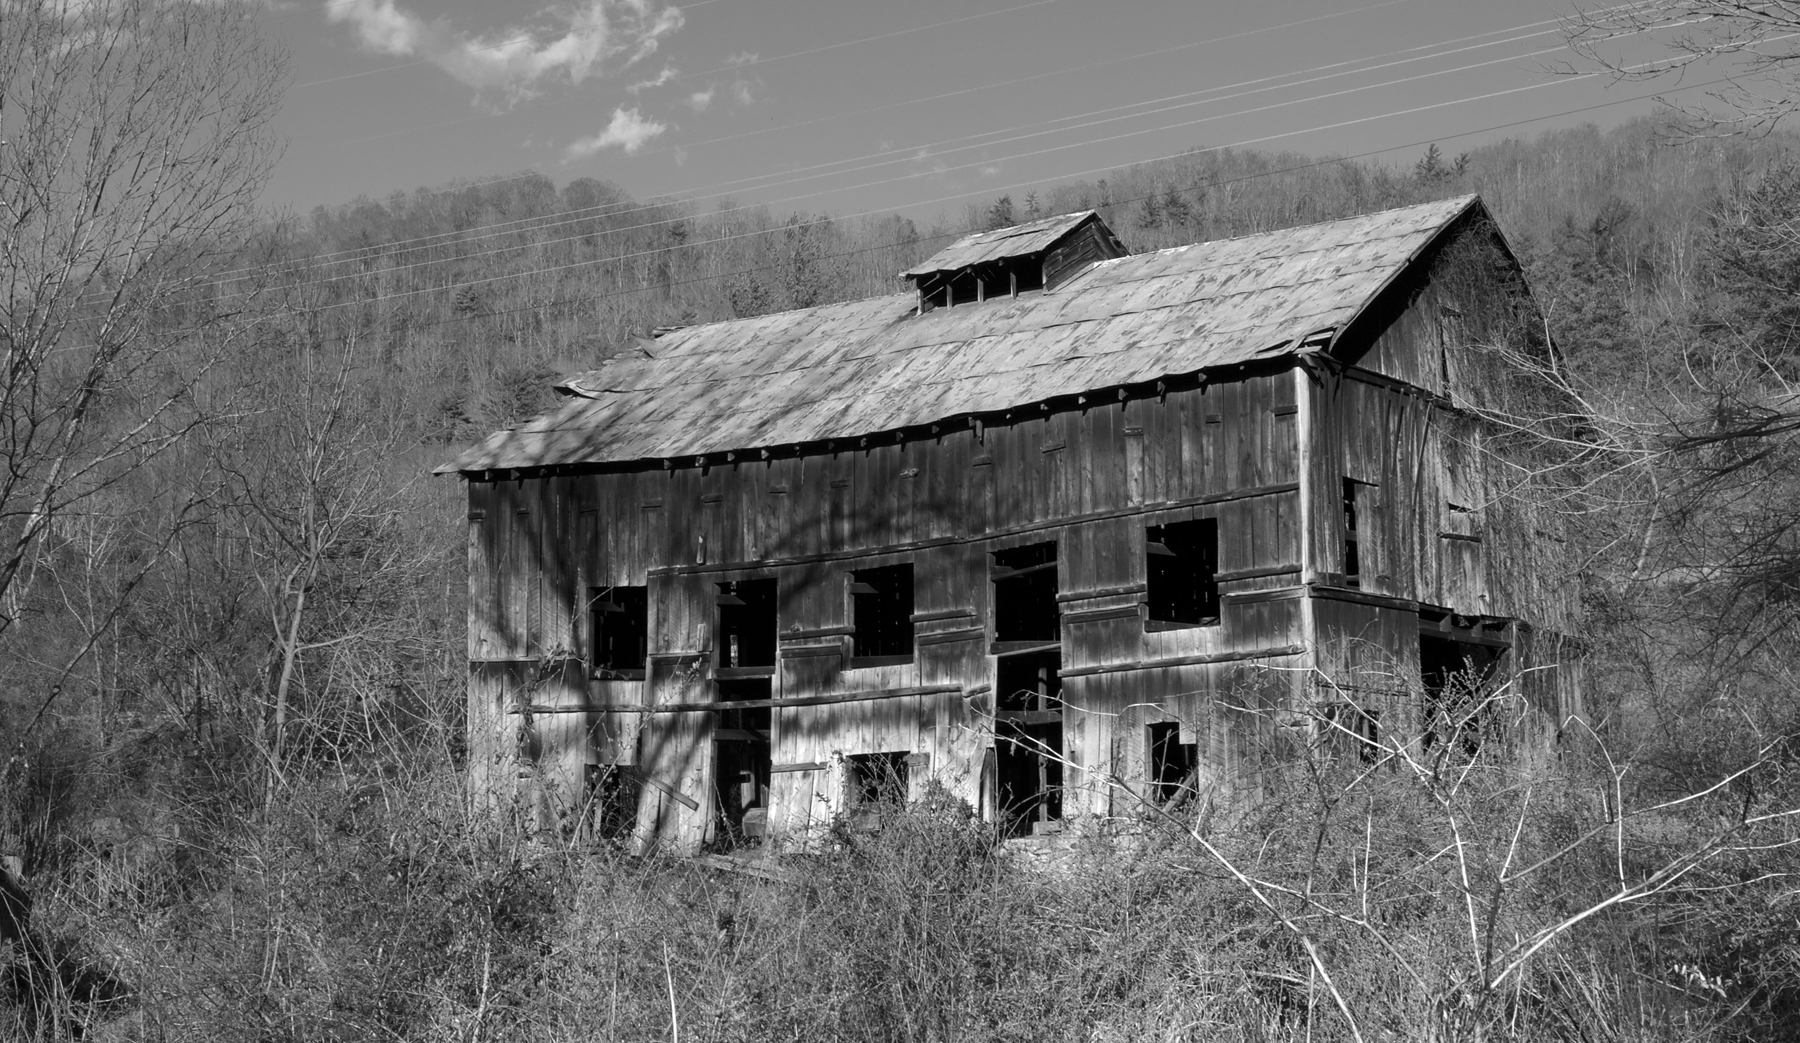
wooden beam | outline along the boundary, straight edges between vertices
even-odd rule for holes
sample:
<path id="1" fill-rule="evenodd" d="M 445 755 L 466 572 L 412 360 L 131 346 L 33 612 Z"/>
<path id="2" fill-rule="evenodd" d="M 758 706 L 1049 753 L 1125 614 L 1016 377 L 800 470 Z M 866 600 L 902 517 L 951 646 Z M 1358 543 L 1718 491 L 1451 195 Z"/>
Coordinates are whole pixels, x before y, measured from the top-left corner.
<path id="1" fill-rule="evenodd" d="M 662 792 L 691 811 L 699 811 L 699 805 L 697 801 L 681 793 L 673 786 L 648 774 L 633 766 L 616 766 L 620 773 Z"/>
<path id="2" fill-rule="evenodd" d="M 614 705 L 566 706 L 536 706 L 509 709 L 510 713 L 548 714 L 597 713 L 653 714 L 798 707 L 872 701 L 904 697 L 962 693 L 961 685 L 930 685 L 904 688 L 781 698 L 626 706 Z"/>
<path id="3" fill-rule="evenodd" d="M 1060 678 L 1187 666 L 1205 665 L 1298 655 L 1307 652 L 1307 646 L 1299 644 L 1242 651 L 1185 656 L 1068 668 L 1059 671 Z"/>

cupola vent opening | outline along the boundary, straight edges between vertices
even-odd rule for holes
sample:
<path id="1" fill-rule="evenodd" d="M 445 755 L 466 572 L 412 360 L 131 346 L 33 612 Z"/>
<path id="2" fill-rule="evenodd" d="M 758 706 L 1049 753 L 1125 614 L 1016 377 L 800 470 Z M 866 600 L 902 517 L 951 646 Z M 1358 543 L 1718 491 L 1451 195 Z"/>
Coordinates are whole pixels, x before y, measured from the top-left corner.
<path id="1" fill-rule="evenodd" d="M 1095 211 L 1085 211 L 968 235 L 931 258 L 900 274 L 911 281 L 918 295 L 920 313 L 936 308 L 970 304 L 1036 290 L 1049 290 L 1095 261 L 1123 256 L 1127 251 Z"/>

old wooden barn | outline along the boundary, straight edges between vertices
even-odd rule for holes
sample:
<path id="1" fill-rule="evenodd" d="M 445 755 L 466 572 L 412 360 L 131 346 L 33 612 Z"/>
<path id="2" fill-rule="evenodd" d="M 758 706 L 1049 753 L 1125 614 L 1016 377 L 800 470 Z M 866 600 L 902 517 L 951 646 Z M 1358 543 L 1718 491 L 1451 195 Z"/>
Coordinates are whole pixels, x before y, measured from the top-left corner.
<path id="1" fill-rule="evenodd" d="M 1283 231 L 1130 256 L 1092 211 L 971 235 L 907 273 L 904 294 L 666 331 L 646 352 L 567 379 L 559 410 L 484 441 L 444 468 L 466 478 L 469 500 L 468 742 L 475 787 L 494 801 L 521 800 L 561 824 L 682 851 L 764 837 L 799 839 L 889 789 L 941 785 L 1016 835 L 1054 832 L 1075 821 L 1128 822 L 1147 800 L 1253 787 L 1273 735 L 1307 721 L 1349 723 L 1336 731 L 1442 740 L 1453 673 L 1514 682 L 1541 723 L 1579 711 L 1555 520 L 1505 495 L 1516 463 L 1498 415 L 1528 406 L 1515 363 L 1547 351 L 1521 272 L 1479 200 L 1472 196 Z"/>

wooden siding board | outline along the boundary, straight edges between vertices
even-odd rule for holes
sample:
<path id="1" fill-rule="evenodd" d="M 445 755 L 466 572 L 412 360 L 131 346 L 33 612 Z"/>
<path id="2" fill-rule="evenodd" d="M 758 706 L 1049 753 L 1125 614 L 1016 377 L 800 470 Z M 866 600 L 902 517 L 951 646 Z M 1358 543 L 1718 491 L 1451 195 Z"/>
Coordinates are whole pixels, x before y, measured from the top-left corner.
<path id="1" fill-rule="evenodd" d="M 1312 603 L 1299 596 L 1226 602 L 1221 625 L 1146 633 L 1136 607 L 1143 593 L 1116 589 L 1144 582 L 1143 527 L 1203 515 L 1220 519 L 1222 570 L 1340 569 L 1339 478 L 1366 474 L 1381 490 L 1368 512 L 1365 561 L 1392 574 L 1380 593 L 1463 599 L 1485 591 L 1499 604 L 1526 604 L 1531 597 L 1481 543 L 1456 569 L 1438 562 L 1445 496 L 1458 483 L 1483 491 L 1476 461 L 1447 446 L 1443 408 L 1416 394 L 1330 374 L 1309 415 L 1318 451 L 1300 475 L 1294 377 L 1255 374 L 1123 405 L 1108 401 L 916 441 L 842 448 L 838 453 L 533 482 L 481 483 L 497 507 L 471 528 L 471 655 L 515 641 L 529 656 L 583 633 L 585 588 L 696 563 L 701 538 L 711 566 L 785 555 L 807 560 L 778 566 L 781 634 L 845 625 L 844 575 L 856 568 L 911 559 L 916 569 L 918 613 L 973 610 L 972 618 L 920 620 L 919 636 L 987 625 L 991 598 L 987 553 L 995 546 L 1057 539 L 1060 588 L 1114 593 L 1064 604 L 1064 668 L 1150 664 L 1138 670 L 1070 676 L 1066 730 L 1071 758 L 1087 769 L 1142 771 L 1144 725 L 1164 713 L 1205 746 L 1208 765 L 1221 778 L 1262 756 L 1255 729 L 1218 705 L 1240 687 L 1267 702 L 1292 689 L 1291 675 L 1264 667 L 1300 664 L 1305 656 L 1234 664 L 1191 660 L 1305 645 Z M 833 754 L 917 749 L 974 797 L 971 772 L 991 734 L 966 699 L 949 695 L 774 710 L 776 763 L 825 763 Z M 696 844 L 710 828 L 711 715 L 644 715 L 635 755 L 703 805 L 699 814 L 651 795 L 646 835 Z M 662 703 L 690 700 L 696 683 L 709 693 L 715 571 L 651 576 L 652 650 L 708 653 L 703 662 L 659 660 L 641 696 Z M 774 685 L 784 695 L 935 683 L 992 684 L 994 661 L 980 638 L 919 645 L 908 666 L 849 671 L 839 654 L 782 660 Z M 1342 634 L 1358 614 L 1380 618 L 1379 642 L 1411 647 L 1416 674 L 1416 618 L 1406 610 L 1335 602 L 1319 611 L 1319 634 Z M 774 787 L 775 822 L 812 823 L 816 796 L 839 796 L 829 770 L 782 772 Z M 1319 492 L 1314 518 L 1303 518 L 1293 489 L 1144 514 L 1067 520 L 1131 506 L 1303 481 Z M 549 731 L 539 727 L 541 769 L 568 772 L 580 746 L 584 757 L 622 757 L 610 735 L 600 747 Z M 1300 587 L 1302 575 L 1282 571 L 1230 580 L 1228 592 Z M 505 698 L 471 668 L 471 702 Z M 1083 790 L 1070 806 L 1106 814 L 1111 799 Z M 1110 618 L 1073 618 L 1073 613 L 1123 607 L 1132 611 Z M 783 646 L 843 644 L 843 637 L 814 635 Z M 1310 525 L 1316 554 L 1300 561 L 1302 527 Z M 1059 335 L 1063 353 L 1088 349 L 1080 337 Z M 956 542 L 899 551 L 900 545 L 936 537 Z M 1159 335 L 1141 322 L 1132 337 Z M 1102 266 L 1080 279 L 1108 277 Z"/>

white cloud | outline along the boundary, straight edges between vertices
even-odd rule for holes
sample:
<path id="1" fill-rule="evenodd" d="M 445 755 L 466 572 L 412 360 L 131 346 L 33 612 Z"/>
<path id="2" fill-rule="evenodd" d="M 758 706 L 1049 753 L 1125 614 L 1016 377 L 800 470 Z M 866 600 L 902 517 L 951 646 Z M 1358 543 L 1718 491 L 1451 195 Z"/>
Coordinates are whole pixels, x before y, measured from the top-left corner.
<path id="1" fill-rule="evenodd" d="M 644 90 L 659 87 L 677 78 L 682 74 L 672 66 L 665 66 L 661 72 L 655 78 L 634 83 L 626 88 L 629 93 L 636 94 Z"/>
<path id="2" fill-rule="evenodd" d="M 572 142 L 566 151 L 566 159 L 586 158 L 606 148 L 618 146 L 627 154 L 635 153 L 647 142 L 665 132 L 668 126 L 653 119 L 645 119 L 635 107 L 631 108 L 617 107 L 608 126 L 597 134 Z"/>
<path id="3" fill-rule="evenodd" d="M 716 91 L 715 87 L 691 93 L 685 101 L 689 108 L 696 112 L 703 112 L 712 104 Z"/>
<path id="4" fill-rule="evenodd" d="M 759 60 L 759 53 L 746 50 L 729 56 L 725 60 L 726 66 L 739 66 L 754 63 Z"/>
<path id="5" fill-rule="evenodd" d="M 541 16 L 559 22 L 553 39 L 541 40 L 538 32 L 514 27 L 483 36 L 455 30 L 442 20 L 427 20 L 389 0 L 327 0 L 327 22 L 351 24 L 364 48 L 383 54 L 420 57 L 435 64 L 457 80 L 478 90 L 497 89 L 512 99 L 532 95 L 535 85 L 548 77 L 562 75 L 576 85 L 590 76 L 626 68 L 655 52 L 662 40 L 682 27 L 685 17 L 676 6 L 655 6 L 655 0 L 587 0 L 582 7 L 556 9 Z"/>
<path id="6" fill-rule="evenodd" d="M 750 83 L 740 79 L 733 84 L 733 94 L 739 106 L 748 106 L 754 103 Z"/>

